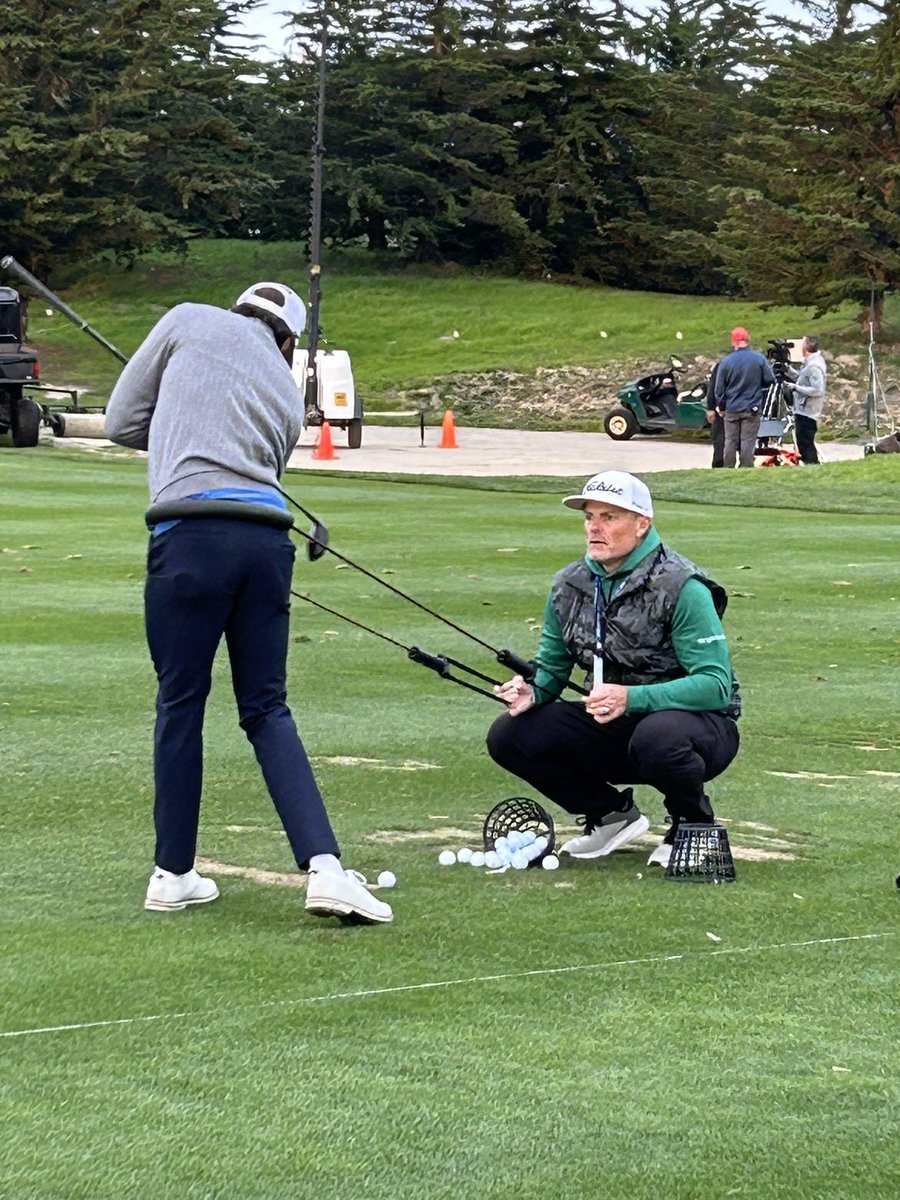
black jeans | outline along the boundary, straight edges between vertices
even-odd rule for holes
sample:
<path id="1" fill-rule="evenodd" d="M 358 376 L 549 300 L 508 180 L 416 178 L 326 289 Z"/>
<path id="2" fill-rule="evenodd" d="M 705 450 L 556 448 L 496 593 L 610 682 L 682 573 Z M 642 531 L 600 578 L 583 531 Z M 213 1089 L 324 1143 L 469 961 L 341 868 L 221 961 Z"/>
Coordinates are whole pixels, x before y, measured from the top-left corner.
<path id="1" fill-rule="evenodd" d="M 710 821 L 713 815 L 702 785 L 722 773 L 738 753 L 739 737 L 736 723 L 722 714 L 665 710 L 641 716 L 624 716 L 607 724 L 598 724 L 580 702 L 558 701 L 531 709 L 515 717 L 503 713 L 491 726 L 486 742 L 489 753 L 496 763 L 523 779 L 564 810 L 596 820 L 622 807 L 621 795 L 612 784 L 650 784 L 663 794 L 666 810 L 677 821 Z"/>
<path id="2" fill-rule="evenodd" d="M 710 427 L 713 450 L 711 466 L 715 468 L 724 468 L 725 425 L 724 420 L 714 409 Z"/>
<path id="3" fill-rule="evenodd" d="M 338 853 L 336 840 L 307 756 L 286 701 L 286 664 L 294 546 L 287 532 L 244 520 L 206 518 L 184 521 L 150 541 L 145 597 L 146 634 L 158 681 L 154 746 L 156 865 L 179 875 L 191 869 L 195 857 L 203 774 L 203 722 L 214 657 L 221 638 L 225 636 L 241 727 L 252 745 L 298 865 L 304 869 L 314 853 Z"/>
<path id="4" fill-rule="evenodd" d="M 817 420 L 800 414 L 795 414 L 795 431 L 797 448 L 803 463 L 810 465 L 820 463 L 815 443 L 815 437 L 817 430 Z"/>

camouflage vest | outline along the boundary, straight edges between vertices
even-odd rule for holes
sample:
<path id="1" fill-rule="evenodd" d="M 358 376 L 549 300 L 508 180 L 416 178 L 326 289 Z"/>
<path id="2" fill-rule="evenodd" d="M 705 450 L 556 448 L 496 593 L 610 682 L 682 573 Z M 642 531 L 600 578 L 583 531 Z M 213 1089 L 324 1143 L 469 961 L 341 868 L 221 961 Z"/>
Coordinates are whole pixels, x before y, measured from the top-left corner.
<path id="1" fill-rule="evenodd" d="M 727 595 L 723 588 L 703 573 L 694 563 L 661 544 L 643 559 L 625 580 L 606 609 L 606 638 L 603 650 L 604 678 L 607 682 L 631 685 L 649 684 L 683 677 L 685 673 L 676 656 L 671 637 L 672 618 L 681 589 L 689 579 L 696 578 L 710 590 L 717 614 L 722 617 L 727 605 Z M 551 590 L 551 601 L 560 624 L 565 645 L 581 667 L 590 675 L 593 659 L 595 614 L 594 595 L 594 575 L 582 558 L 562 569 L 554 578 Z M 741 700 L 737 679 L 732 672 L 732 696 L 725 713 L 735 719 L 741 714 Z"/>

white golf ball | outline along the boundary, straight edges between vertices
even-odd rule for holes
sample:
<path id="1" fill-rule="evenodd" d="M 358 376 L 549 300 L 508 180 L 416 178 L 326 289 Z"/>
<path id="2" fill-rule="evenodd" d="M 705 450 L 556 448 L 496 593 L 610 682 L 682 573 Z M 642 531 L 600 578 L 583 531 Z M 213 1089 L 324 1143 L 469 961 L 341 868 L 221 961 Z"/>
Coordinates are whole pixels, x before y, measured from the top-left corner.
<path id="1" fill-rule="evenodd" d="M 379 873 L 377 880 L 378 886 L 384 888 L 391 888 L 395 886 L 396 882 L 396 877 L 393 872 L 386 870 Z"/>
<path id="2" fill-rule="evenodd" d="M 543 858 L 541 866 L 547 870 L 556 870 L 559 866 L 559 858 L 553 854 L 549 854 Z"/>
<path id="3" fill-rule="evenodd" d="M 519 870 L 526 869 L 528 865 L 528 857 L 521 851 L 517 850 L 513 855 L 511 864 L 513 868 Z"/>
<path id="4" fill-rule="evenodd" d="M 471 862 L 473 855 L 472 850 L 466 846 L 457 851 L 457 861 L 461 863 Z"/>
<path id="5" fill-rule="evenodd" d="M 495 840 L 495 850 L 502 855 L 508 849 L 508 839 L 506 835 L 502 835 Z"/>
<path id="6" fill-rule="evenodd" d="M 470 854 L 470 864 L 474 867 L 481 867 L 485 865 L 486 857 L 484 852 L 480 851 L 476 851 Z"/>
<path id="7" fill-rule="evenodd" d="M 452 865 L 456 863 L 457 859 L 456 855 L 453 850 L 445 849 L 439 853 L 438 860 L 439 864 L 443 866 Z"/>
<path id="8" fill-rule="evenodd" d="M 484 865 L 491 869 L 495 869 L 501 865 L 502 860 L 500 855 L 494 849 L 485 853 L 484 858 L 485 860 Z"/>

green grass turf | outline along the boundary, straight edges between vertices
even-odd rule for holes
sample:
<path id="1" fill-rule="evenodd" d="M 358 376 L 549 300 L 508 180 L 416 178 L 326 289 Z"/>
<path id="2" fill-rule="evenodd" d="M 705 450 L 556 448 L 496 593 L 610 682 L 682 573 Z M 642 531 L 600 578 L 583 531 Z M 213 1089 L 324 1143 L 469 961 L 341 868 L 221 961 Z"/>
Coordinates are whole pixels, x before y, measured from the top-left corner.
<path id="1" fill-rule="evenodd" d="M 153 681 L 141 634 L 144 466 L 127 458 L 41 449 L 0 452 L 2 683 L 3 966 L 0 1191 L 5 1200 L 120 1200 L 125 1197 L 267 1200 L 487 1197 L 886 1199 L 900 1192 L 897 1153 L 897 784 L 900 762 L 896 640 L 900 519 L 890 495 L 891 466 L 869 460 L 806 472 L 772 472 L 752 498 L 743 472 L 679 472 L 652 478 L 661 534 L 719 578 L 733 594 L 726 622 L 746 700 L 741 754 L 713 792 L 736 847 L 791 856 L 738 864 L 738 883 L 727 887 L 672 885 L 646 869 L 644 853 L 626 849 L 604 862 L 497 876 L 435 862 L 442 845 L 476 844 L 481 820 L 497 800 L 524 790 L 485 757 L 483 734 L 499 707 L 440 680 L 392 648 L 297 601 L 294 605 L 290 695 L 350 866 L 398 874 L 393 926 L 351 930 L 304 916 L 299 891 L 223 875 L 217 904 L 177 915 L 146 914 L 140 908 L 152 858 L 150 760 Z M 531 653 L 550 573 L 579 552 L 580 523 L 558 505 L 563 481 L 529 481 L 502 495 L 489 484 L 290 475 L 287 486 L 330 524 L 334 546 L 493 644 Z M 290 855 L 234 717 L 226 670 L 219 664 L 210 703 L 201 854 L 238 866 L 290 872 Z M 295 586 L 399 638 L 503 676 L 488 654 L 329 557 L 311 565 L 300 555 Z M 660 798 L 645 788 L 639 798 L 660 833 Z M 792 489 L 789 508 L 777 507 L 777 488 Z M 341 755 L 378 761 L 347 766 Z"/>
<path id="2" fill-rule="evenodd" d="M 498 369 L 529 372 L 540 366 L 600 366 L 611 360 L 627 363 L 623 383 L 635 359 L 664 358 L 671 352 L 718 354 L 728 347 L 728 332 L 737 322 L 748 325 L 758 346 L 764 349 L 766 338 L 819 332 L 833 354 L 843 346 L 858 353 L 866 348 L 851 305 L 816 321 L 807 310 L 795 307 L 773 307 L 721 297 L 692 297 L 511 279 L 456 269 L 397 268 L 386 265 L 373 255 L 333 254 L 325 261 L 320 323 L 330 344 L 350 351 L 357 388 L 368 404 L 377 399 L 381 406 L 393 386 L 424 384 L 448 374 Z M 62 298 L 103 336 L 130 355 L 154 323 L 170 306 L 186 300 L 229 306 L 244 287 L 257 279 L 276 278 L 292 285 L 305 297 L 308 292 L 307 266 L 301 244 L 219 240 L 193 242 L 185 258 L 149 257 L 128 270 L 110 263 L 81 274 L 73 286 L 62 288 Z M 68 383 L 92 389 L 82 402 L 104 403 L 120 369 L 114 357 L 40 300 L 31 307 L 29 334 L 41 352 L 42 377 L 49 383 Z M 897 333 L 891 306 L 886 337 Z M 600 412 L 612 397 L 597 397 Z"/>

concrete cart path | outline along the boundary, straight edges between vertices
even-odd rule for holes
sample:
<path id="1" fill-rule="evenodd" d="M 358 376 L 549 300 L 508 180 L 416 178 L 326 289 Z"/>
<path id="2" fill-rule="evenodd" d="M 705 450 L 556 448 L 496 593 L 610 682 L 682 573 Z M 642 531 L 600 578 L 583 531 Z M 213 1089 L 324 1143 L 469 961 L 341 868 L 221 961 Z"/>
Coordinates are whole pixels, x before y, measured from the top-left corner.
<path id="1" fill-rule="evenodd" d="M 699 434 L 695 440 L 671 440 L 658 436 L 639 436 L 627 442 L 615 442 L 603 433 L 523 431 L 456 427 L 457 449 L 440 449 L 441 429 L 427 428 L 423 447 L 419 428 L 388 427 L 365 423 L 363 430 L 363 445 L 354 451 L 347 447 L 346 434 L 338 429 L 332 431 L 335 459 L 321 461 L 312 457 L 320 430 L 312 428 L 305 430 L 289 461 L 289 466 L 306 470 L 324 470 L 470 476 L 567 476 L 590 475 L 604 469 L 615 468 L 639 473 L 710 466 L 712 450 L 710 441 Z M 826 443 L 818 448 L 823 462 L 864 457 L 861 444 Z"/>
<path id="2" fill-rule="evenodd" d="M 457 449 L 440 449 L 441 428 L 427 428 L 423 447 L 419 427 L 391 427 L 365 423 L 362 445 L 357 451 L 347 448 L 346 432 L 336 429 L 332 431 L 335 458 L 327 461 L 312 458 L 320 430 L 307 428 L 289 459 L 290 467 L 308 470 L 461 476 L 588 476 L 606 468 L 618 468 L 641 474 L 667 470 L 710 467 L 711 443 L 701 435 L 681 441 L 654 436 L 639 436 L 627 442 L 615 442 L 603 433 L 528 431 L 456 427 Z M 862 443 L 827 442 L 818 446 L 823 462 L 862 458 Z M 44 428 L 40 442 L 64 447 L 105 448 L 113 444 L 104 438 L 56 437 Z"/>

